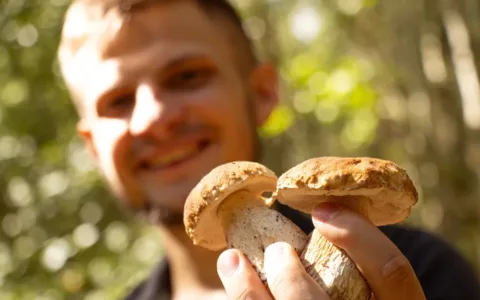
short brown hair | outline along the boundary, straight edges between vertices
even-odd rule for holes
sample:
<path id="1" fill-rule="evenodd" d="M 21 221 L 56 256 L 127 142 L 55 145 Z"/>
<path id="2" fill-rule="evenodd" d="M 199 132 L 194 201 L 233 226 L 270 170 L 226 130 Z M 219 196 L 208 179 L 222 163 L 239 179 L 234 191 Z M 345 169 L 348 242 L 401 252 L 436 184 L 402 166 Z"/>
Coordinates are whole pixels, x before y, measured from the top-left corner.
<path id="1" fill-rule="evenodd" d="M 181 1 L 179 0 L 73 0 L 65 16 L 65 21 L 58 51 L 58 57 L 64 76 L 65 76 L 64 68 L 67 63 L 85 43 L 92 33 L 88 28 L 87 23 L 100 23 L 113 14 L 123 20 L 136 11 L 142 9 L 148 9 L 148 6 L 171 1 Z M 212 18 L 217 17 L 233 26 L 223 26 L 221 27 L 232 41 L 236 45 L 234 49 L 237 53 L 239 68 L 248 69 L 256 65 L 258 61 L 252 43 L 245 30 L 240 16 L 237 11 L 228 0 L 189 0 L 196 4 L 205 13 Z M 70 89 L 71 95 L 79 113 L 82 115 L 80 101 L 76 96 L 74 91 Z M 71 29 L 72 23 L 77 27 L 80 22 L 83 32 L 72 33 Z M 93 31 L 98 30 L 93 27 Z"/>

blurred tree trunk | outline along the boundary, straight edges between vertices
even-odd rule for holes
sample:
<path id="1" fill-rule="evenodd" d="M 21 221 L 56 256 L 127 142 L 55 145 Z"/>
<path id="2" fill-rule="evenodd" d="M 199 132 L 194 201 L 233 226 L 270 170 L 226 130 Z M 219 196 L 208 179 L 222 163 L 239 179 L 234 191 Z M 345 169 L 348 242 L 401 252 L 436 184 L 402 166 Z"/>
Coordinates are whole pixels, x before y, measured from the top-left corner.
<path id="1" fill-rule="evenodd" d="M 472 258 L 478 255 L 480 248 L 475 242 L 479 226 L 479 211 L 480 137 L 480 129 L 468 124 L 465 112 L 480 107 L 478 102 L 465 109 L 465 96 L 480 101 L 475 88 L 479 81 L 480 51 L 480 4 L 476 1 L 463 0 L 441 1 L 424 0 L 413 2 L 380 2 L 376 7 L 352 24 L 350 28 L 355 43 L 363 46 L 364 50 L 372 51 L 377 57 L 379 64 L 389 67 L 383 74 L 391 74 L 390 80 L 379 83 L 402 99 L 402 109 L 406 114 L 398 132 L 388 118 L 382 120 L 386 126 L 380 125 L 381 130 L 378 140 L 387 139 L 395 136 L 406 145 L 412 173 L 416 175 L 421 194 L 421 224 L 437 232 L 453 242 Z M 426 184 L 430 180 L 429 176 L 438 177 L 433 184 Z M 468 74 L 461 74 L 469 62 L 466 68 L 474 71 Z M 430 219 L 437 220 L 428 225 Z"/>

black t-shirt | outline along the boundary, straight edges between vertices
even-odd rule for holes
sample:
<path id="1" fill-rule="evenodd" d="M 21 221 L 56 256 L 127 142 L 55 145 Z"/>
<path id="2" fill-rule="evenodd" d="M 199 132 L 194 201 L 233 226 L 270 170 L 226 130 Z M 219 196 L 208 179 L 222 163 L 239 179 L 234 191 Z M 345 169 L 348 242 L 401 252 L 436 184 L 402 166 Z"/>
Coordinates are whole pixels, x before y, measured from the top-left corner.
<path id="1" fill-rule="evenodd" d="M 471 266 L 456 250 L 440 238 L 420 230 L 403 226 L 386 226 L 380 228 L 385 235 L 391 239 L 409 260 L 424 290 L 427 300 L 480 300 L 480 286 L 479 279 Z M 130 293 L 124 300 L 169 300 L 170 284 L 170 275 L 167 260 L 163 259 L 154 269 L 150 276 Z M 311 222 L 302 215 L 285 207 L 280 207 L 280 211 L 286 215 L 307 233 L 313 230 Z"/>

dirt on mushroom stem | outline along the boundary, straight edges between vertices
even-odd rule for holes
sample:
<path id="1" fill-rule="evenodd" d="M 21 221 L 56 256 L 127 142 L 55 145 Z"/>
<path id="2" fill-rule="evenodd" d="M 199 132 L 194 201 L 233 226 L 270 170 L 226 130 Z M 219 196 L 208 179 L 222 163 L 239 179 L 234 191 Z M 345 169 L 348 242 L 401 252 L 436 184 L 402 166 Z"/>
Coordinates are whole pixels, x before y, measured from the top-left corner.
<path id="1" fill-rule="evenodd" d="M 324 289 L 329 296 L 331 300 L 345 300 L 349 299 L 362 300 L 367 300 L 371 298 L 371 290 L 367 282 L 352 260 L 345 251 L 339 248 L 322 236 L 318 230 L 315 230 L 309 235 L 307 244 L 300 256 L 301 261 L 308 274 Z"/>
<path id="2" fill-rule="evenodd" d="M 302 263 L 307 272 L 326 292 L 329 296 L 331 300 L 367 300 L 371 299 L 371 288 L 366 280 L 355 264 L 345 251 L 336 246 L 321 235 L 319 231 L 314 229 L 312 233 L 307 237 L 307 243 L 304 249 L 299 256 Z M 317 195 L 313 190 L 311 194 L 305 193 L 294 196 L 301 211 L 301 206 L 306 207 L 314 207 L 314 203 L 331 203 L 345 207 L 361 215 L 367 217 L 368 213 L 368 203 L 372 201 L 367 197 L 355 195 L 334 196 L 330 195 Z M 278 197 L 278 190 L 274 195 Z M 294 190 L 289 192 L 295 194 Z"/>
<path id="3" fill-rule="evenodd" d="M 293 246 L 299 255 L 305 248 L 307 241 L 307 236 L 297 225 L 277 211 L 268 207 L 262 199 L 246 191 L 238 191 L 227 198 L 219 207 L 218 213 L 222 220 L 225 231 L 226 239 L 228 248 L 234 248 L 242 251 L 255 269 L 263 283 L 266 284 L 266 276 L 264 268 L 264 251 L 270 245 L 276 242 L 286 242 Z"/>

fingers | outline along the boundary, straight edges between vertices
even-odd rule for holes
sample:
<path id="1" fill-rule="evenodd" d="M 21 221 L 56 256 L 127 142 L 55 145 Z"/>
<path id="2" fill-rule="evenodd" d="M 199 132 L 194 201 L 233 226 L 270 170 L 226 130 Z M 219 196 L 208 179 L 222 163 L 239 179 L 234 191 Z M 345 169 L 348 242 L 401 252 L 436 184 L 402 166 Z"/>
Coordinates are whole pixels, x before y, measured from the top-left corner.
<path id="1" fill-rule="evenodd" d="M 326 204 L 317 208 L 312 214 L 315 227 L 327 239 L 339 247 L 345 250 L 358 267 L 372 288 L 375 295 L 376 300 L 398 300 L 402 299 L 415 300 L 424 300 L 425 297 L 420 284 L 408 260 L 394 244 L 375 226 L 365 218 L 348 210 L 330 204 Z"/>
<path id="2" fill-rule="evenodd" d="M 325 292 L 306 272 L 292 246 L 287 243 L 279 242 L 267 247 L 265 253 L 265 269 L 267 277 L 267 281 L 271 292 L 276 300 L 288 300 L 299 299 L 310 300 L 308 299 L 324 300 L 329 299 Z"/>
<path id="3" fill-rule="evenodd" d="M 246 258 L 240 251 L 233 249 L 222 252 L 217 263 L 217 268 L 219 276 L 225 288 L 228 298 L 232 300 L 271 300 L 271 297 L 255 271 Z"/>
<path id="4" fill-rule="evenodd" d="M 292 300 L 296 299 L 309 300 L 328 300 L 329 298 L 319 285 L 307 274 L 292 246 L 286 243 L 279 243 L 271 244 L 265 251 L 265 260 L 264 262 L 268 285 L 270 289 L 271 295 L 260 280 L 257 274 L 244 255 L 237 250 L 226 250 L 219 256 L 217 267 L 220 278 L 225 288 L 228 298 L 232 300 L 246 299 L 251 300 Z"/>

